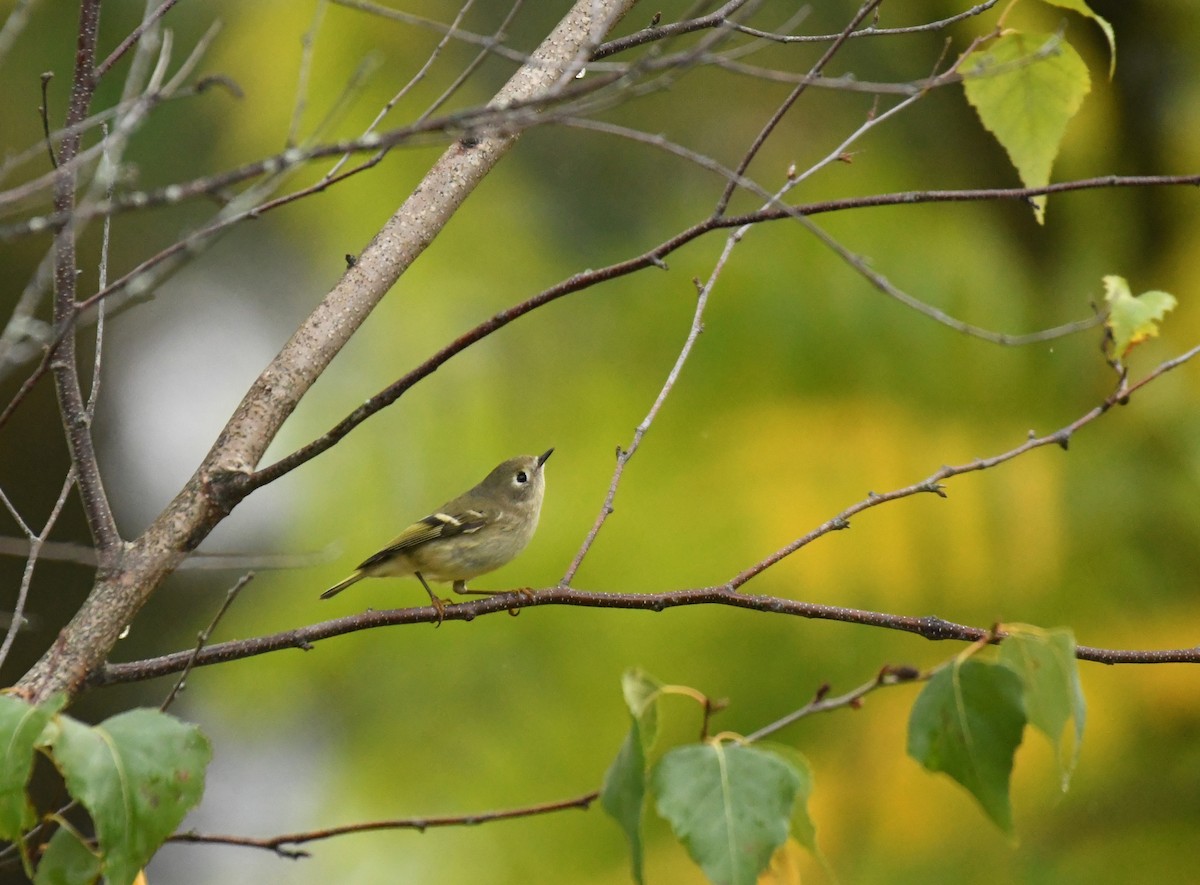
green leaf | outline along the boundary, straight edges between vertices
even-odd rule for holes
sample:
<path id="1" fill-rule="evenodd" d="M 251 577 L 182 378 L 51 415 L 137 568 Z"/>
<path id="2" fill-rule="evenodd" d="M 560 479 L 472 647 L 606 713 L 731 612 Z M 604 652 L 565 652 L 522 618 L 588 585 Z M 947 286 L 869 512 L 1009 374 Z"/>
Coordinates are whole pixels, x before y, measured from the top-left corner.
<path id="1" fill-rule="evenodd" d="M 799 779 L 796 798 L 791 819 L 791 834 L 800 845 L 819 857 L 815 835 L 815 824 L 808 812 L 807 803 L 812 794 L 813 784 L 812 769 L 807 757 L 793 747 L 773 742 L 759 742 L 754 745 L 759 749 L 773 754 L 779 757 L 793 769 Z"/>
<path id="2" fill-rule="evenodd" d="M 0 743 L 3 747 L 3 754 L 0 758 L 0 839 L 17 842 L 24 833 L 37 823 L 37 817 L 26 791 L 34 763 L 34 749 L 49 720 L 65 702 L 65 696 L 57 695 L 37 707 L 15 696 L 0 695 Z"/>
<path id="3" fill-rule="evenodd" d="M 1026 718 L 1021 678 L 1007 666 L 973 659 L 957 660 L 935 674 L 918 697 L 911 712 L 908 739 L 908 754 L 930 771 L 944 772 L 969 790 L 996 824 L 1011 834 L 1013 825 L 1009 792 L 1009 784 L 1014 754 L 1021 741 Z"/>
<path id="4" fill-rule="evenodd" d="M 1008 635 L 1000 645 L 1000 661 L 1018 673 L 1024 684 L 1025 706 L 1029 722 L 1048 737 L 1055 748 L 1058 757 L 1062 789 L 1066 790 L 1078 759 L 1086 717 L 1086 708 L 1080 683 L 1073 633 L 1068 629 L 1043 630 L 1033 626 L 1005 624 Z M 1062 742 L 1062 735 L 1068 720 L 1075 722 L 1074 750 L 1068 756 Z"/>
<path id="5" fill-rule="evenodd" d="M 624 830 L 630 842 L 633 878 L 639 885 L 643 884 L 644 848 L 641 829 L 646 788 L 645 758 L 639 721 L 634 717 L 631 728 L 616 757 L 606 773 L 600 796 L 602 807 Z"/>
<path id="6" fill-rule="evenodd" d="M 63 715 L 57 716 L 48 745 L 54 762 L 64 777 L 69 793 L 87 808 L 96 829 L 106 880 L 113 885 L 128 885 L 203 794 L 204 770 L 212 754 L 208 742 L 198 729 L 156 710 L 136 709 L 110 718 L 92 728 Z"/>
<path id="7" fill-rule="evenodd" d="M 638 668 L 631 668 L 622 675 L 622 690 L 625 701 L 632 715 L 640 724 L 639 732 L 642 742 L 642 752 L 647 754 L 657 739 L 659 704 L 662 682 Z"/>
<path id="8" fill-rule="evenodd" d="M 640 885 L 644 880 L 644 845 L 641 831 L 646 790 L 646 757 L 657 738 L 659 700 L 662 683 L 638 668 L 631 668 L 622 675 L 622 693 L 632 717 L 631 729 L 616 757 L 606 773 L 600 796 L 602 807 L 624 830 L 630 842 L 634 880 Z"/>
<path id="9" fill-rule="evenodd" d="M 787 838 L 789 820 L 801 781 L 795 770 L 776 755 L 739 744 L 708 744 L 677 747 L 665 755 L 651 776 L 659 814 L 669 821 L 675 833 L 710 880 L 718 885 L 752 885 L 771 860 L 772 854 Z"/>
<path id="10" fill-rule="evenodd" d="M 1094 12 L 1084 0 L 1043 0 L 1048 4 L 1074 11 L 1094 21 L 1104 32 L 1110 48 L 1110 67 L 1109 74 L 1110 80 L 1115 72 L 1116 55 L 1115 34 L 1110 23 L 1105 19 Z"/>
<path id="11" fill-rule="evenodd" d="M 1122 276 L 1108 275 L 1103 278 L 1106 293 L 1105 298 L 1109 305 L 1109 312 L 1106 324 L 1112 335 L 1116 354 L 1122 359 L 1136 346 L 1147 339 L 1158 335 L 1158 324 L 1167 312 L 1173 310 L 1178 301 L 1169 293 L 1153 290 L 1134 297 L 1126 280 Z"/>
<path id="12" fill-rule="evenodd" d="M 961 67 L 966 98 L 976 110 L 983 124 L 1003 145 L 1026 187 L 1042 187 L 1049 183 L 1050 170 L 1061 144 L 1067 123 L 1077 112 L 1090 88 L 1090 81 L 1086 65 L 1075 50 L 1055 35 L 1009 33 L 1000 37 L 985 49 L 974 52 L 965 59 Z M 1045 195 L 1033 199 L 1035 215 L 1040 224 L 1044 220 Z"/>
<path id="13" fill-rule="evenodd" d="M 65 827 L 60 827 L 51 838 L 38 864 L 34 885 L 91 885 L 99 880 L 101 873 L 101 859 L 86 845 L 75 832 Z"/>
<path id="14" fill-rule="evenodd" d="M 27 877 L 33 877 L 33 867 L 27 844 L 21 837 L 37 823 L 37 814 L 28 797 L 27 788 L 35 760 L 35 749 L 48 723 L 66 701 L 66 695 L 56 694 L 37 706 L 10 695 L 0 695 L 0 744 L 4 749 L 0 762 L 0 840 L 14 843 L 20 853 L 23 866 Z"/>

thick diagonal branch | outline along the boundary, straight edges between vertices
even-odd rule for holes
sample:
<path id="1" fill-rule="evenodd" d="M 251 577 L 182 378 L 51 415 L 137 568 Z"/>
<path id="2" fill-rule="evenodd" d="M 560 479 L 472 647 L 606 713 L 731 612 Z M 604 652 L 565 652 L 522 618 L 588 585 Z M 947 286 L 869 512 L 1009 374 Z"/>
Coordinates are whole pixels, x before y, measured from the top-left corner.
<path id="1" fill-rule="evenodd" d="M 90 671 L 102 664 L 122 631 L 159 584 L 252 488 L 245 481 L 283 424 L 310 387 L 396 281 L 428 245 L 470 193 L 515 142 L 518 131 L 491 132 L 451 146 L 274 359 L 254 383 L 190 481 L 142 536 L 131 544 L 117 573 L 100 573 L 92 593 L 53 646 L 19 683 L 21 694 L 38 700 L 56 691 L 77 692 Z M 544 97 L 548 100 L 570 80 L 612 26 L 632 7 L 634 0 L 578 0 L 572 9 L 492 101 L 497 107 Z"/>

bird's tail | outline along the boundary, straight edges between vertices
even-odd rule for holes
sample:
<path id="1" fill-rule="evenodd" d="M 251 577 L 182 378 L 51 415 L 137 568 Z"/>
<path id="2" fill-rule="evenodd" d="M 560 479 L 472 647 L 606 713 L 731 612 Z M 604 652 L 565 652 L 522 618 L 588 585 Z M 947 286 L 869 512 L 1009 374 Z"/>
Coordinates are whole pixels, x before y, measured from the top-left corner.
<path id="1" fill-rule="evenodd" d="M 360 580 L 366 576 L 361 572 L 356 572 L 323 592 L 320 597 L 322 599 L 327 599 L 336 595 L 348 587 Z"/>

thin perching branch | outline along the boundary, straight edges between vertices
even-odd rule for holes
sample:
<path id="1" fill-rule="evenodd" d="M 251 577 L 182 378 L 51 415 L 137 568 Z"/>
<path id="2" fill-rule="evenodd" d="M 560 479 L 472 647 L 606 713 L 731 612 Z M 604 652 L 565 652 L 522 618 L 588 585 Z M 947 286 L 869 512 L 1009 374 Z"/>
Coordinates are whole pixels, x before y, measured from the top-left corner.
<path id="1" fill-rule="evenodd" d="M 944 466 L 923 480 L 886 493 L 871 493 L 796 540 L 721 584 L 653 593 L 611 593 L 588 591 L 561 585 L 529 592 L 516 591 L 447 606 L 440 612 L 432 606 L 366 612 L 284 632 L 206 647 L 194 660 L 194 666 L 205 666 L 286 649 L 310 649 L 314 642 L 367 629 L 406 624 L 471 621 L 478 617 L 545 605 L 561 605 L 659 612 L 681 606 L 716 604 L 769 613 L 871 626 L 911 633 L 931 640 L 975 642 L 992 634 L 990 629 L 954 623 L 935 616 L 917 617 L 806 602 L 797 599 L 743 594 L 738 590 L 766 570 L 822 536 L 848 528 L 851 518 L 869 509 L 904 498 L 926 494 L 946 497 L 942 484 L 948 478 L 992 468 L 1051 444 L 1066 449 L 1072 436 L 1157 379 L 1200 355 L 1199 345 L 1159 365 L 1135 383 L 1118 389 L 1093 409 L 1057 431 L 1040 436 L 1033 434 L 1023 443 L 1003 453 L 956 466 Z M 89 684 L 96 685 L 141 681 L 177 672 L 193 660 L 191 651 L 125 664 L 105 664 L 90 675 Z M 1120 650 L 1080 645 L 1075 652 L 1078 659 L 1110 664 L 1200 663 L 1200 647 Z"/>
<path id="2" fill-rule="evenodd" d="M 904 632 L 933 641 L 975 642 L 990 635 L 992 629 L 961 624 L 933 615 L 913 616 L 814 603 L 790 598 L 740 594 L 729 583 L 651 593 L 604 592 L 557 586 L 524 591 L 502 592 L 482 599 L 445 606 L 442 623 L 469 622 L 483 616 L 507 614 L 526 608 L 555 605 L 628 611 L 662 612 L 674 608 L 701 605 L 721 605 L 749 611 L 850 624 Z M 430 605 L 399 609 L 375 610 L 268 635 L 209 645 L 195 658 L 194 667 L 209 666 L 286 650 L 312 650 L 317 642 L 370 629 L 439 622 L 439 611 Z M 87 684 L 95 687 L 144 681 L 180 672 L 193 657 L 191 649 L 140 661 L 103 665 L 89 676 Z M 1111 665 L 1187 663 L 1200 665 L 1200 646 L 1158 649 L 1118 649 L 1078 644 L 1076 659 Z"/>

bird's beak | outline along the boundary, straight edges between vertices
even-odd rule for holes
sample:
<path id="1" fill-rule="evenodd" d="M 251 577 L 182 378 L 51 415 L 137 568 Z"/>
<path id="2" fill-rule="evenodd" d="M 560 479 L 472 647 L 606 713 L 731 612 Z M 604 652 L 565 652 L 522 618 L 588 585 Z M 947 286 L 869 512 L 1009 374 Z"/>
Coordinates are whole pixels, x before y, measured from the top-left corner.
<path id="1" fill-rule="evenodd" d="M 537 458 L 537 465 L 539 469 L 540 469 L 547 459 L 550 457 L 554 450 L 553 447 Z"/>

